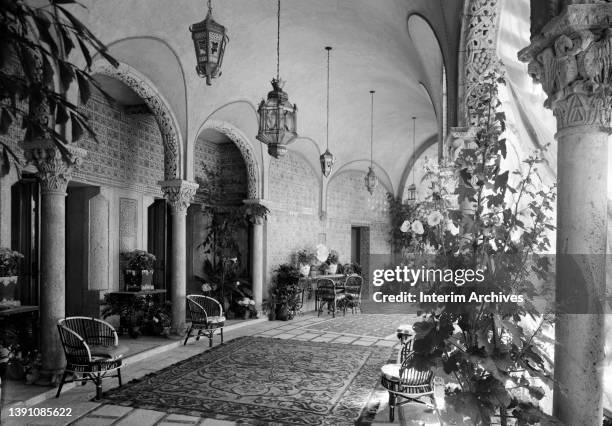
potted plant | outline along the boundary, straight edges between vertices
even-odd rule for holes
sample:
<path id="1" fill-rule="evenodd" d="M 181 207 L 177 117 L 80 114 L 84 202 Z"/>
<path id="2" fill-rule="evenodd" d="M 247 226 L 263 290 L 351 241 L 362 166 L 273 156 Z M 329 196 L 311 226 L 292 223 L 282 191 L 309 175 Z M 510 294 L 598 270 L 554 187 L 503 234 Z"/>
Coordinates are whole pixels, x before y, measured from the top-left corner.
<path id="1" fill-rule="evenodd" d="M 20 263 L 24 256 L 20 253 L 5 247 L 1 247 L 0 250 L 0 307 L 12 307 L 20 305 L 20 301 L 17 300 L 16 293 Z"/>
<path id="2" fill-rule="evenodd" d="M 156 258 L 154 255 L 143 250 L 135 250 L 130 252 L 124 253 L 127 263 L 124 275 L 126 290 L 130 291 L 153 290 L 152 282 Z"/>
<path id="3" fill-rule="evenodd" d="M 292 319 L 296 312 L 300 308 L 298 298 L 298 296 L 301 290 L 299 286 L 300 272 L 298 268 L 290 264 L 282 264 L 275 270 L 276 274 L 274 285 L 271 290 L 272 301 L 274 308 L 274 315 L 276 319 L 285 321 Z"/>
<path id="4" fill-rule="evenodd" d="M 307 249 L 302 249 L 297 252 L 297 260 L 299 267 L 299 271 L 300 275 L 304 277 L 308 277 L 311 269 L 311 265 L 315 259 L 315 255 L 311 250 Z"/>
<path id="5" fill-rule="evenodd" d="M 328 270 L 329 274 L 337 274 L 339 256 L 337 251 L 332 249 L 330 251 L 325 264 L 329 265 L 329 266 Z"/>

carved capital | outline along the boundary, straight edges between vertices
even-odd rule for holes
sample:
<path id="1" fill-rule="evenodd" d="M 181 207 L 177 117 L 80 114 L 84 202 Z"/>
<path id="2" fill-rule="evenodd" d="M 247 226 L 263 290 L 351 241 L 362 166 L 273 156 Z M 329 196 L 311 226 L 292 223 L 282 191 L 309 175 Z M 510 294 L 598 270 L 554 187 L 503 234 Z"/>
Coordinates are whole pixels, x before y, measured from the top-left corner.
<path id="1" fill-rule="evenodd" d="M 86 150 L 69 145 L 63 145 L 61 151 L 52 141 L 44 140 L 38 140 L 24 143 L 24 156 L 27 162 L 33 165 L 37 168 L 40 181 L 42 194 L 55 194 L 66 195 L 66 190 L 68 183 L 71 179 L 73 170 L 82 164 L 82 160 L 86 155 Z"/>
<path id="2" fill-rule="evenodd" d="M 533 44 L 519 52 L 519 59 L 524 62 L 528 62 L 528 70 L 534 81 L 540 83 L 548 97 L 544 105 L 552 109 L 557 121 L 557 126 L 559 130 L 571 127 L 587 125 L 609 129 L 611 123 L 612 103 L 612 4 L 569 5 L 566 10 L 543 28 L 541 34 L 531 40 Z"/>
<path id="3" fill-rule="evenodd" d="M 186 214 L 188 208 L 194 198 L 199 185 L 196 183 L 178 179 L 174 180 L 160 181 L 159 183 L 172 209 L 173 214 Z"/>

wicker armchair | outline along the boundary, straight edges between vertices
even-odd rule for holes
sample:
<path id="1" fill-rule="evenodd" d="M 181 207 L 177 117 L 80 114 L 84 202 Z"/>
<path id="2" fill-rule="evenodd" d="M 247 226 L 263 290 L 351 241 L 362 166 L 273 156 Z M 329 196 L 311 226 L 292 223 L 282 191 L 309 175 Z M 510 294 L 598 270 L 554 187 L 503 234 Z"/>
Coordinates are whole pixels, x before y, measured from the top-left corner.
<path id="1" fill-rule="evenodd" d="M 87 381 L 93 381 L 96 386 L 96 399 L 100 399 L 102 394 L 102 379 L 116 377 L 121 387 L 121 370 L 123 355 L 127 352 L 127 348 L 119 346 L 117 333 L 111 325 L 99 319 L 87 317 L 69 317 L 59 321 L 57 326 L 67 363 L 55 397 L 59 396 L 68 376 L 75 375 L 74 381 L 81 381 L 83 385 Z M 115 375 L 110 374 L 116 371 Z"/>
<path id="2" fill-rule="evenodd" d="M 432 371 L 421 371 L 409 366 L 415 353 L 411 350 L 412 346 L 412 340 L 410 340 L 403 345 L 400 351 L 400 363 L 394 364 L 386 364 L 381 369 L 381 383 L 385 389 L 389 392 L 389 420 L 393 423 L 395 407 L 403 405 L 410 402 L 415 402 L 425 404 L 436 409 L 434 394 L 434 375 Z M 420 399 L 428 396 L 431 400 L 430 405 Z"/>
<path id="3" fill-rule="evenodd" d="M 223 329 L 225 322 L 225 318 L 223 315 L 223 309 L 220 303 L 216 300 L 210 297 L 201 295 L 187 295 L 187 306 L 191 324 L 188 328 L 184 343 L 185 346 L 193 331 L 197 329 L 196 342 L 202 334 L 209 338 L 209 346 L 212 347 L 213 341 L 213 336 L 216 330 L 220 330 L 221 342 L 223 344 Z"/>
<path id="4" fill-rule="evenodd" d="M 317 282 L 316 296 L 318 300 L 318 317 L 322 313 L 324 306 L 327 305 L 328 311 L 332 312 L 334 318 L 339 306 L 344 299 L 344 295 L 339 288 L 338 288 L 333 280 L 326 278 L 320 278 Z"/>
<path id="5" fill-rule="evenodd" d="M 354 314 L 357 308 L 361 314 L 361 291 L 363 283 L 363 278 L 356 274 L 354 274 L 347 277 L 344 287 L 344 291 L 345 299 L 343 305 L 343 307 L 346 314 L 346 308 L 350 308 L 352 313 Z"/>

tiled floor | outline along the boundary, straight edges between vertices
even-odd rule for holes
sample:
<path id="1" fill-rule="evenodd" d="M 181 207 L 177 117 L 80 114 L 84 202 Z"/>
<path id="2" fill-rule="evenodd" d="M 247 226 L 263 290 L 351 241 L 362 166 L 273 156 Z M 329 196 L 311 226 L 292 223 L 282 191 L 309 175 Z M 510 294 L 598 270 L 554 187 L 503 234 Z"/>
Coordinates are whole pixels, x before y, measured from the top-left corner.
<path id="1" fill-rule="evenodd" d="M 110 405 L 102 405 L 91 401 L 94 396 L 94 387 L 90 385 L 84 387 L 78 386 L 62 394 L 60 398 L 48 398 L 32 407 L 56 408 L 63 407 L 72 409 L 71 417 L 20 417 L 10 416 L 10 406 L 2 409 L 1 423 L 6 426 L 37 425 L 81 425 L 85 426 L 130 425 L 138 426 L 153 425 L 232 425 L 236 423 L 218 420 L 164 413 L 157 411 Z M 255 323 L 224 332 L 226 341 L 242 336 L 263 336 L 284 339 L 295 339 L 309 341 L 346 343 L 365 346 L 376 345 L 389 347 L 397 345 L 397 340 L 388 336 L 373 337 L 369 336 L 359 336 L 358 330 L 352 331 L 351 335 L 314 330 L 308 326 L 331 320 L 329 316 L 318 317 L 308 313 L 289 322 L 267 321 Z M 146 362 L 137 362 L 126 365 L 122 370 L 124 383 L 208 350 L 208 341 L 192 341 L 185 346 L 179 345 L 166 352 L 156 354 L 146 358 Z M 418 405 L 407 405 L 396 413 L 396 422 L 408 425 L 434 425 L 438 424 L 433 414 L 425 411 Z M 376 397 L 380 399 L 380 407 L 376 419 L 376 424 L 384 424 L 388 422 L 387 394 L 383 389 L 376 389 Z M 106 387 L 113 387 L 114 383 L 107 383 Z"/>

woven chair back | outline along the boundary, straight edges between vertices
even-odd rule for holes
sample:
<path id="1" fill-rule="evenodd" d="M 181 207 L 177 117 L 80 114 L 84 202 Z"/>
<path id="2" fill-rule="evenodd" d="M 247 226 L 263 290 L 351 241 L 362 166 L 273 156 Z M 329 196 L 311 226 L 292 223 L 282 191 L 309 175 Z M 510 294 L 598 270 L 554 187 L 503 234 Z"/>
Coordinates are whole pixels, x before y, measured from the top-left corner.
<path id="1" fill-rule="evenodd" d="M 414 355 L 414 351 L 405 356 L 400 369 L 400 380 L 403 385 L 410 386 L 422 386 L 429 385 L 433 378 L 433 372 L 430 370 L 419 370 L 415 368 L 410 366 L 412 362 Z"/>
<path id="2" fill-rule="evenodd" d="M 336 286 L 333 280 L 326 278 L 322 278 L 317 280 L 317 290 L 318 298 L 323 301 L 330 300 L 334 300 L 336 297 Z"/>
<path id="3" fill-rule="evenodd" d="M 92 317 L 80 317 L 68 317 L 64 320 L 60 320 L 60 324 L 68 328 L 78 334 L 89 345 L 98 345 L 109 346 L 118 344 L 118 339 L 114 328 L 106 322 Z"/>
<path id="4" fill-rule="evenodd" d="M 344 287 L 345 289 L 345 295 L 354 297 L 357 300 L 360 296 L 363 283 L 363 279 L 361 276 L 354 274 L 356 275 L 351 275 L 347 277 Z"/>
<path id="5" fill-rule="evenodd" d="M 223 311 L 219 302 L 216 300 L 207 296 L 199 295 L 187 295 L 187 305 L 189 314 L 192 322 L 205 322 L 208 316 L 223 316 Z"/>
<path id="6" fill-rule="evenodd" d="M 61 324 L 58 324 L 58 330 L 66 358 L 68 364 L 88 364 L 91 360 L 91 355 L 83 338 L 67 327 Z"/>

